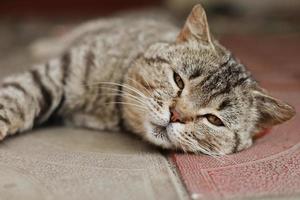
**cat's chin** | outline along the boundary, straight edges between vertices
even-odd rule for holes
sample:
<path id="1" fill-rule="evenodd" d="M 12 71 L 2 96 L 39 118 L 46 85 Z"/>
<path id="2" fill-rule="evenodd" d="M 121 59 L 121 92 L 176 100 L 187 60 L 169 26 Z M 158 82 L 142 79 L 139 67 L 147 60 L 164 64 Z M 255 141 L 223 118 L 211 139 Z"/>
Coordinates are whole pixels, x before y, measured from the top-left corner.
<path id="1" fill-rule="evenodd" d="M 150 122 L 145 125 L 147 130 L 146 138 L 152 143 L 159 146 L 167 149 L 171 149 L 175 147 L 174 146 L 169 138 L 166 126 L 161 126 Z"/>

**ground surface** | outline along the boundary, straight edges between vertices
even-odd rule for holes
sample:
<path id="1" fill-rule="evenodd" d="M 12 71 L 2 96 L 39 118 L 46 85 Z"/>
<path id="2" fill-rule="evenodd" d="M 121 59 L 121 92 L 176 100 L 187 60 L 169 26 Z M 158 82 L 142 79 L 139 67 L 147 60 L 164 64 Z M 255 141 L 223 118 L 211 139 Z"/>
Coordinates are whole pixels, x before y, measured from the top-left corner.
<path id="1" fill-rule="evenodd" d="M 139 140 L 120 133 L 111 133 L 97 132 L 67 128 L 48 128 L 11 138 L 2 143 L 0 149 L 0 199 L 10 200 L 25 199 L 23 200 L 62 199 L 78 200 L 85 199 L 134 199 L 138 200 L 143 199 L 185 199 L 181 184 L 177 180 L 167 160 L 156 150 L 146 145 Z"/>
<path id="2" fill-rule="evenodd" d="M 215 199 L 300 199 L 300 149 L 299 116 L 297 115 L 293 120 L 281 126 L 275 127 L 270 134 L 257 141 L 253 147 L 246 151 L 218 160 L 205 156 L 186 155 L 177 153 L 162 152 L 136 138 L 124 133 L 117 133 L 97 132 L 79 129 L 56 127 L 48 127 L 12 137 L 0 144 L 0 199 L 39 199 L 171 199 Z M 223 43 L 235 52 L 262 83 L 267 88 L 275 95 L 295 106 L 298 112 L 300 111 L 300 63 L 299 59 L 300 45 L 300 35 L 292 35 L 283 36 L 243 36 L 239 35 L 222 37 Z M 0 24 L 0 78 L 12 73 L 27 69 L 30 64 L 37 61 L 30 56 L 27 46 L 35 38 L 49 34 L 53 31 L 52 26 L 58 22 L 7 21 L 3 20 Z"/>

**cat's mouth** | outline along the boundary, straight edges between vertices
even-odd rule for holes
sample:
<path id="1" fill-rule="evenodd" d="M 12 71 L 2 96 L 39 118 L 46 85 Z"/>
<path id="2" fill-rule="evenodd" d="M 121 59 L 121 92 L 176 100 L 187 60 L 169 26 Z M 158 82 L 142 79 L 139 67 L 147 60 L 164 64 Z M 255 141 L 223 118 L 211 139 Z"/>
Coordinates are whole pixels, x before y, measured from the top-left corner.
<path id="1" fill-rule="evenodd" d="M 168 126 L 162 126 L 152 123 L 150 124 L 154 127 L 153 129 L 153 133 L 156 138 L 164 139 L 170 142 L 170 140 L 168 136 L 167 127 Z"/>

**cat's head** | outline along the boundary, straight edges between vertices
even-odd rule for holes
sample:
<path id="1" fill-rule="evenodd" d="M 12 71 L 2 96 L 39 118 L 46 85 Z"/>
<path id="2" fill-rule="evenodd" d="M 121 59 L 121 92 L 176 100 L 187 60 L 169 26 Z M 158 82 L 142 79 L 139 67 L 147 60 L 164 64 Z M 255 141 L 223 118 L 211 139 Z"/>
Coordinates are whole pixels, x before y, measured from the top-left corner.
<path id="1" fill-rule="evenodd" d="M 294 109 L 285 103 L 271 96 L 261 89 L 242 64 L 233 57 L 231 53 L 217 42 L 210 34 L 205 12 L 200 5 L 196 5 L 191 12 L 183 28 L 173 43 L 157 43 L 150 46 L 146 53 L 136 60 L 135 65 L 131 68 L 125 81 L 128 86 L 124 93 L 123 98 L 125 102 L 124 111 L 124 116 L 128 122 L 131 129 L 135 132 L 140 133 L 147 141 L 166 148 L 175 148 L 193 152 L 200 152 L 212 155 L 221 155 L 239 151 L 251 146 L 253 136 L 263 129 L 283 122 L 290 119 L 295 113 Z"/>

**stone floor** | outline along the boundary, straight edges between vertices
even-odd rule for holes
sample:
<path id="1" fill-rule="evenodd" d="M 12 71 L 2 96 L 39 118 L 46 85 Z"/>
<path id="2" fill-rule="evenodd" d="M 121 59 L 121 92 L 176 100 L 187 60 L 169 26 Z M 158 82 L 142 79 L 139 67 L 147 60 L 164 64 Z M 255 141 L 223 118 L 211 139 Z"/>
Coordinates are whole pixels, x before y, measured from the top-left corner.
<path id="1" fill-rule="evenodd" d="M 172 166 L 164 156 L 158 151 L 152 147 L 145 144 L 140 140 L 121 133 L 115 133 L 99 132 L 68 128 L 52 127 L 34 131 L 7 139 L 0 146 L 0 200 L 13 200 L 22 199 L 26 200 L 59 199 L 81 200 L 82 199 L 126 199 L 130 200 L 135 199 L 165 199 L 169 200 L 182 199 L 186 199 L 184 190 L 173 171 Z"/>

